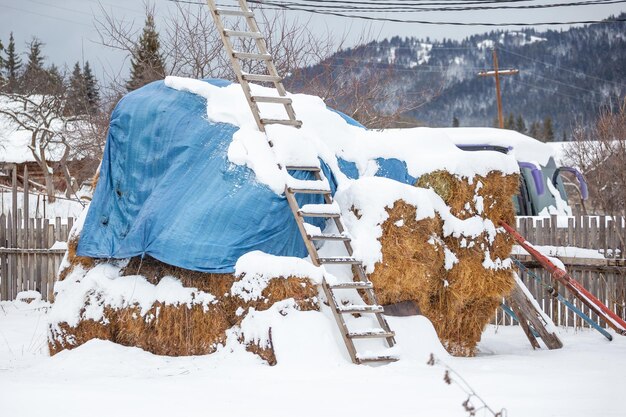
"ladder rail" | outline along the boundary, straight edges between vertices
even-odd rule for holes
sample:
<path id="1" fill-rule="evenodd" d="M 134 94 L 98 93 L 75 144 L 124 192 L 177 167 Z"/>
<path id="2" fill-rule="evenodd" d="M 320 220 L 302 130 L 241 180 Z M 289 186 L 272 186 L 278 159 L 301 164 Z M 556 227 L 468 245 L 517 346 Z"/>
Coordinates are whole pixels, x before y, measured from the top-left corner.
<path id="1" fill-rule="evenodd" d="M 334 202 L 330 189 L 302 188 L 291 188 L 286 184 L 285 195 L 312 262 L 316 266 L 320 266 L 324 263 L 351 264 L 353 274 L 356 278 L 354 285 L 346 284 L 333 287 L 323 278 L 322 288 L 340 331 L 342 337 L 352 361 L 357 364 L 369 362 L 390 362 L 398 359 L 386 355 L 360 358 L 353 339 L 372 338 L 385 339 L 391 348 L 395 345 L 395 334 L 391 329 L 383 314 L 383 309 L 378 304 L 373 285 L 369 281 L 362 262 L 353 258 L 353 248 L 340 214 L 328 213 L 318 213 L 317 217 L 328 217 L 332 219 L 339 233 L 334 239 L 343 243 L 348 256 L 321 258 L 313 241 L 324 235 L 310 235 L 307 231 L 303 215 L 295 195 L 301 193 L 320 195 L 325 203 L 330 205 Z M 297 119 L 291 99 L 287 98 L 287 93 L 274 61 L 268 49 L 267 41 L 261 33 L 253 12 L 249 7 L 246 0 L 237 0 L 239 10 L 228 9 L 224 10 L 218 8 L 215 0 L 206 0 L 234 72 L 242 89 L 259 130 L 265 134 L 270 147 L 274 145 L 267 136 L 266 125 L 281 124 L 298 128 L 303 124 Z M 350 332 L 342 314 L 374 314 L 380 328 L 367 332 Z M 334 290 L 355 289 L 360 297 L 366 304 L 342 307 L 338 305 Z M 285 108 L 288 119 L 263 119 L 258 103 L 280 104 Z M 278 96 L 253 95 L 249 81 L 259 81 L 273 84 Z M 263 61 L 267 70 L 267 74 L 249 74 L 244 72 L 240 61 L 246 59 Z M 248 31 L 241 28 L 226 29 L 221 16 L 244 17 Z M 234 50 L 233 38 L 251 39 L 250 43 L 242 41 L 245 49 L 246 45 L 255 45 L 257 52 L 239 52 Z M 309 171 L 317 182 L 325 179 L 320 167 L 291 167 L 301 171 Z"/>

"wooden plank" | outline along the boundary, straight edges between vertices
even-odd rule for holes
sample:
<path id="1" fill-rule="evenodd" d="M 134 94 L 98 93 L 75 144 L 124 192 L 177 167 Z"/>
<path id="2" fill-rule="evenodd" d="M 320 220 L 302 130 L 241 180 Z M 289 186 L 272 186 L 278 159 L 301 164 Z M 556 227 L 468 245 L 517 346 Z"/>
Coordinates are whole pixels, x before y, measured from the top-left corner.
<path id="1" fill-rule="evenodd" d="M 600 248 L 599 240 L 598 225 L 598 218 L 594 216 L 590 218 L 590 223 L 591 221 L 589 232 L 589 245 L 588 247 L 592 249 L 596 249 L 596 250 Z"/>
<path id="2" fill-rule="evenodd" d="M 34 254 L 33 258 L 34 260 L 34 274 L 37 279 L 37 286 L 43 298 L 47 293 L 47 281 L 43 277 L 41 273 L 41 258 L 46 255 L 39 254 Z M 41 218 L 36 218 L 38 219 L 33 219 L 34 223 L 33 236 L 33 244 L 32 246 L 36 249 L 43 249 L 42 232 L 42 223 Z"/>
<path id="3" fill-rule="evenodd" d="M 56 217 L 54 226 L 55 228 L 55 240 L 58 241 L 64 241 L 63 238 L 61 234 L 61 228 L 62 220 L 60 217 Z"/>
<path id="4" fill-rule="evenodd" d="M 574 218 L 570 217 L 568 218 L 567 237 L 567 245 L 570 246 L 575 246 L 574 229 Z"/>
<path id="5" fill-rule="evenodd" d="M 53 302 L 54 290 L 54 285 L 56 278 L 56 271 L 55 266 L 54 255 L 48 255 L 47 258 L 47 267 L 48 289 L 48 300 Z M 48 239 L 46 247 L 50 248 L 55 242 L 55 236 L 54 225 L 48 223 L 47 227 L 48 231 L 47 235 Z"/>
<path id="6" fill-rule="evenodd" d="M 557 215 L 551 215 L 549 221 L 550 245 L 557 246 L 559 245 L 557 237 L 558 231 L 558 226 Z"/>
<path id="7" fill-rule="evenodd" d="M 24 230 L 23 225 L 23 218 L 22 209 L 18 209 L 17 214 L 17 231 L 16 247 L 23 247 L 23 234 Z M 17 290 L 18 292 L 22 291 L 23 281 L 23 266 L 22 257 L 20 253 L 16 253 L 17 277 Z"/>
<path id="8" fill-rule="evenodd" d="M 599 248 L 605 257 L 606 257 L 607 253 L 607 238 L 606 221 L 607 217 L 603 215 L 604 216 L 600 216 L 599 221 Z"/>
<path id="9" fill-rule="evenodd" d="M 13 282 L 15 276 L 13 272 L 13 266 L 9 257 L 7 255 L 7 277 L 9 289 L 8 294 L 8 299 L 13 299 L 13 286 L 14 286 Z M 13 237 L 13 224 L 12 213 L 13 212 L 9 211 L 7 219 L 7 243 L 6 247 L 12 247 Z"/>
<path id="10" fill-rule="evenodd" d="M 41 268 L 42 279 L 45 283 L 46 292 L 41 294 L 45 299 L 52 302 L 51 293 L 53 289 L 51 281 L 50 282 L 49 274 L 48 261 L 49 255 L 42 258 L 41 263 L 42 263 Z M 43 219 L 42 230 L 42 246 L 49 248 L 48 244 L 49 240 L 49 219 Z"/>

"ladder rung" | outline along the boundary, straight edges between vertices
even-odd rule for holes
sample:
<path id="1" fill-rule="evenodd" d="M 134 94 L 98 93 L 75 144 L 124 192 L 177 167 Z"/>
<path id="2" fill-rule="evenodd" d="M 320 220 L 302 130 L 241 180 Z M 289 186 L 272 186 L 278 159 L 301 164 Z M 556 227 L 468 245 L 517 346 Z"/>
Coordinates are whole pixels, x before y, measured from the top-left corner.
<path id="1" fill-rule="evenodd" d="M 384 311 L 383 307 L 378 305 L 349 305 L 345 306 L 338 306 L 337 311 L 343 314 L 362 313 L 371 313 L 375 314 L 379 313 L 383 313 Z"/>
<path id="2" fill-rule="evenodd" d="M 233 56 L 236 58 L 240 59 L 261 60 L 269 61 L 272 60 L 272 56 L 268 54 L 247 53 L 243 52 L 233 52 Z"/>
<path id="3" fill-rule="evenodd" d="M 387 338 L 395 336 L 395 332 L 391 331 L 387 331 L 383 329 L 376 329 L 376 330 L 357 332 L 351 332 L 346 335 L 350 338 L 356 339 L 369 338 Z"/>
<path id="4" fill-rule="evenodd" d="M 318 167 L 312 166 L 286 166 L 285 169 L 289 171 L 289 170 L 298 171 L 320 172 L 322 170 Z"/>
<path id="5" fill-rule="evenodd" d="M 339 218 L 341 214 L 333 213 L 329 213 L 311 212 L 307 212 L 299 209 L 298 214 L 303 217 L 313 217 L 334 218 Z"/>
<path id="6" fill-rule="evenodd" d="M 342 289 L 373 289 L 373 284 L 370 282 L 366 282 L 358 281 L 356 282 L 339 283 L 337 284 L 329 285 L 329 288 L 333 290 Z"/>
<path id="7" fill-rule="evenodd" d="M 235 16 L 252 17 L 254 16 L 253 12 L 250 11 L 236 10 L 216 9 L 215 12 L 216 14 L 226 16 Z"/>
<path id="8" fill-rule="evenodd" d="M 258 32 L 238 31 L 228 30 L 224 30 L 224 34 L 227 36 L 232 37 L 244 37 L 258 39 L 264 38 L 262 34 Z"/>
<path id="9" fill-rule="evenodd" d="M 267 82 L 279 82 L 283 79 L 279 76 L 266 75 L 258 74 L 242 74 L 242 78 L 246 81 Z"/>
<path id="10" fill-rule="evenodd" d="M 288 104 L 292 104 L 292 102 L 291 98 L 285 97 L 279 97 L 259 96 L 253 96 L 251 97 L 252 101 L 259 103 L 267 103 Z"/>
<path id="11" fill-rule="evenodd" d="M 352 257 L 328 257 L 326 258 L 319 258 L 318 261 L 322 264 L 359 264 L 362 262 Z"/>
<path id="12" fill-rule="evenodd" d="M 318 235 L 310 235 L 308 236 L 310 240 L 323 240 L 342 241 L 350 241 L 349 237 L 343 234 L 320 234 Z"/>
<path id="13" fill-rule="evenodd" d="M 399 360 L 399 358 L 392 356 L 370 356 L 360 357 L 357 353 L 357 358 L 356 358 L 359 364 L 377 362 L 395 362 Z"/>
<path id="14" fill-rule="evenodd" d="M 319 189 L 299 188 L 295 188 L 289 187 L 288 189 L 290 193 L 296 194 L 300 193 L 301 194 L 331 194 L 331 191 L 327 189 Z M 312 215 L 308 217 L 338 217 L 336 216 L 326 216 Z M 306 215 L 300 211 L 299 212 L 302 216 Z"/>
<path id="15" fill-rule="evenodd" d="M 268 124 L 278 124 L 290 126 L 299 127 L 298 128 L 302 126 L 302 122 L 300 120 L 280 119 L 260 119 L 261 123 L 265 125 Z"/>

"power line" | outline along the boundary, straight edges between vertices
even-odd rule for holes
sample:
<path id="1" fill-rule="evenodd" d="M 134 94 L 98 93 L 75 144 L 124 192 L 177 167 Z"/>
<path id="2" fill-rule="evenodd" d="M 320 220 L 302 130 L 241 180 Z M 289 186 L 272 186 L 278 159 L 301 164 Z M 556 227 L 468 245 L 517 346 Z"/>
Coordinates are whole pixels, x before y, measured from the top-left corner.
<path id="1" fill-rule="evenodd" d="M 420 3 L 415 6 L 391 6 L 389 2 L 382 4 L 378 2 L 372 3 L 364 3 L 368 6 L 348 6 L 344 4 L 339 4 L 344 2 L 336 2 L 337 4 L 326 4 L 329 2 L 315 1 L 322 4 L 309 5 L 300 2 L 305 0 L 299 1 L 276 1 L 275 4 L 279 4 L 291 7 L 314 7 L 323 10 L 330 10 L 339 12 L 394 13 L 438 12 L 486 11 L 490 10 L 543 9 L 547 9 L 567 7 L 572 7 L 606 5 L 621 3 L 626 3 L 626 0 L 585 0 L 577 2 L 524 5 L 503 5 L 502 2 L 477 2 L 478 5 L 470 6 L 474 2 L 456 3 Z M 441 5 L 445 7 L 425 7 L 423 6 Z M 460 7 L 450 7 L 450 5 L 460 5 Z"/>
<path id="2" fill-rule="evenodd" d="M 503 48 L 498 49 L 507 53 L 539 63 L 548 66 L 561 70 L 569 72 L 576 75 L 580 75 L 596 79 L 600 81 L 616 84 L 620 86 L 626 86 L 626 85 L 620 82 L 612 81 L 601 78 L 591 75 L 578 71 L 572 70 L 553 64 L 542 61 L 520 54 L 511 51 Z"/>
<path id="3" fill-rule="evenodd" d="M 42 13 L 36 12 L 15 7 L 2 4 L 0 4 L 0 7 L 2 7 L 18 11 L 20 12 L 27 13 L 56 20 L 63 21 L 70 23 L 88 27 L 93 27 L 90 25 L 84 24 L 84 23 L 68 19 L 62 17 L 54 16 Z"/>

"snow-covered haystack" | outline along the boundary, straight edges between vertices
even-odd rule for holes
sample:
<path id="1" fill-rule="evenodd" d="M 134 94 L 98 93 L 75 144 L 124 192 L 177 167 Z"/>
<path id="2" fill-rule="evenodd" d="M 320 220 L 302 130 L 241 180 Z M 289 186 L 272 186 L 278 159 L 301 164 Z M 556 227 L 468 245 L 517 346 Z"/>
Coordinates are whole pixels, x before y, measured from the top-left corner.
<path id="1" fill-rule="evenodd" d="M 450 353 L 460 356 L 472 356 L 484 328 L 504 296 L 508 295 L 514 284 L 509 258 L 512 243 L 496 225 L 501 218 L 507 220 L 513 215 L 511 202 L 517 183 L 516 175 L 505 176 L 495 173 L 470 180 L 439 172 L 422 178 L 420 184 L 432 186 L 437 192 L 391 182 L 385 179 L 360 179 L 339 199 L 344 207 L 349 207 L 352 213 L 348 218 L 348 227 L 355 238 L 355 252 L 367 259 L 366 263 L 380 302 L 386 305 L 410 300 L 417 303 L 422 313 L 431 320 L 442 342 Z M 377 241 L 372 240 L 371 229 L 377 230 Z M 376 195 L 370 192 L 376 188 Z"/>
<path id="2" fill-rule="evenodd" d="M 274 257 L 256 251 L 240 259 L 235 275 L 197 272 L 171 266 L 152 258 L 133 258 L 129 261 L 92 263 L 91 269 L 83 267 L 84 262 L 75 259 L 67 263 L 66 271 L 70 270 L 56 286 L 56 301 L 52 308 L 49 332 L 49 346 L 51 354 L 76 347 L 94 338 L 112 341 L 123 345 L 139 347 L 155 354 L 174 356 L 212 354 L 231 337 L 272 365 L 276 363 L 271 336 L 271 324 L 241 326 L 244 320 L 287 300 L 292 308 L 302 311 L 319 310 L 317 285 L 322 276 L 309 264 L 304 264 L 304 271 L 310 270 L 312 277 L 306 277 L 301 273 L 303 260 L 295 258 L 284 258 L 279 261 Z M 286 276 L 272 276 L 263 265 L 283 265 L 275 272 Z"/>

